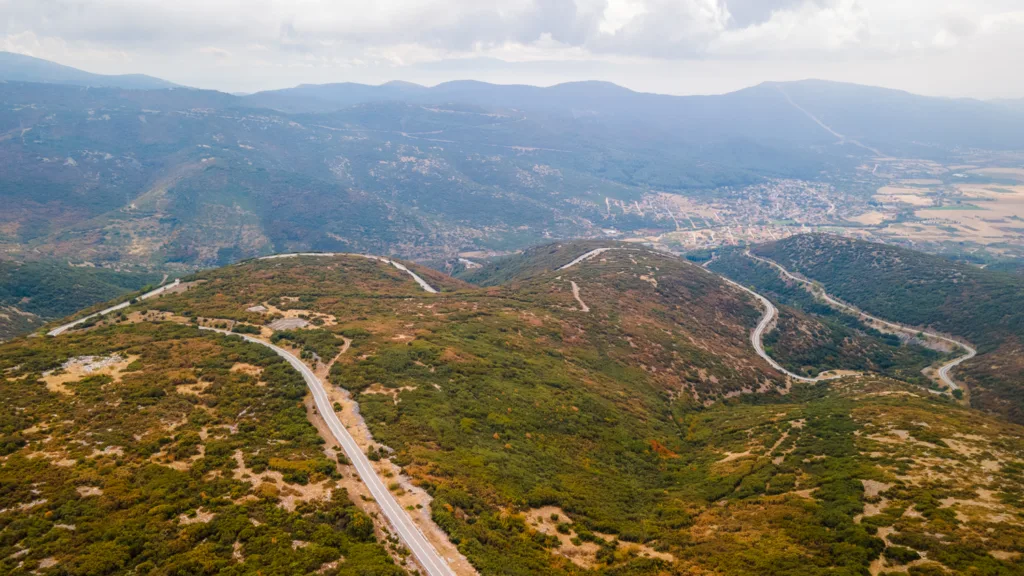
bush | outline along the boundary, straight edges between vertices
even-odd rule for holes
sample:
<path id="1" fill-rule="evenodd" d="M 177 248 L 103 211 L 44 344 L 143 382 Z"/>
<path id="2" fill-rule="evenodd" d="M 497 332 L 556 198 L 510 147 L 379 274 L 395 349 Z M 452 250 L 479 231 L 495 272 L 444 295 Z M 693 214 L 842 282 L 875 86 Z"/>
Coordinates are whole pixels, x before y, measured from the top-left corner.
<path id="1" fill-rule="evenodd" d="M 912 562 L 921 558 L 920 554 L 912 549 L 900 546 L 890 546 L 885 549 L 884 554 L 886 558 L 898 564 L 906 564 Z"/>

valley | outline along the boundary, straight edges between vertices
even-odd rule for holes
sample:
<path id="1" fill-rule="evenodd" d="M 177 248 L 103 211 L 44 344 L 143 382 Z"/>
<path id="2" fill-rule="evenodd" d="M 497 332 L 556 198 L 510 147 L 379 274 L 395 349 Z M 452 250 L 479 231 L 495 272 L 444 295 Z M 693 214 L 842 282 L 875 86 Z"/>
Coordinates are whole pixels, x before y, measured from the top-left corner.
<path id="1" fill-rule="evenodd" d="M 1024 110 L 1016 102 L 945 98 L 829 81 L 765 82 L 721 95 L 671 96 L 638 92 L 604 82 L 570 82 L 541 87 L 454 80 L 427 87 L 407 82 L 316 84 L 246 94 L 194 89 L 143 75 L 100 75 L 0 51 L 0 573 L 15 576 L 536 576 L 1010 576 L 1024 573 L 1024 140 Z M 735 2 L 721 3 L 723 25 L 731 27 Z"/>

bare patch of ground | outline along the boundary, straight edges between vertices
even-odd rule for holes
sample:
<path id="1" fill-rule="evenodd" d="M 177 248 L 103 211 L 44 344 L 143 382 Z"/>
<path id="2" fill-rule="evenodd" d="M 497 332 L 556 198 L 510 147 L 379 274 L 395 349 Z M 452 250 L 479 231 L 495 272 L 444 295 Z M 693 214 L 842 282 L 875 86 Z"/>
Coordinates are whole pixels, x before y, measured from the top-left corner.
<path id="1" fill-rule="evenodd" d="M 307 321 L 300 318 L 284 318 L 277 320 L 268 325 L 271 329 L 279 331 L 299 329 L 305 328 L 311 324 Z"/>
<path id="2" fill-rule="evenodd" d="M 41 376 L 48 390 L 52 392 L 67 395 L 75 394 L 67 385 L 77 382 L 88 376 L 103 375 L 111 376 L 115 382 L 120 382 L 124 370 L 133 362 L 138 359 L 138 356 L 130 356 L 126 358 L 118 355 L 104 357 L 82 356 L 69 359 L 59 369 L 45 372 Z"/>
<path id="3" fill-rule="evenodd" d="M 857 216 L 848 218 L 849 220 L 868 225 L 878 225 L 885 221 L 887 217 L 885 213 L 875 211 L 871 211 Z"/>
<path id="4" fill-rule="evenodd" d="M 413 391 L 418 388 L 410 386 L 405 386 L 397 388 L 387 388 L 378 383 L 376 383 L 361 392 L 361 394 L 380 395 L 390 396 L 393 400 L 394 404 L 397 405 L 400 401 L 399 396 L 401 392 L 409 391 Z"/>
<path id="5" fill-rule="evenodd" d="M 590 309 L 587 305 L 582 299 L 580 295 L 580 289 L 578 285 L 574 282 L 570 282 L 574 298 L 576 299 L 580 306 L 580 311 L 585 312 L 585 313 L 590 311 Z"/>
<path id="6" fill-rule="evenodd" d="M 530 509 L 525 514 L 527 523 L 539 532 L 551 536 L 557 537 L 560 543 L 555 553 L 568 559 L 578 566 L 585 568 L 592 568 L 596 562 L 596 555 L 600 548 L 597 543 L 581 541 L 577 544 L 572 541 L 578 536 L 571 528 L 564 525 L 573 523 L 568 515 L 560 508 L 552 506 Z M 675 562 L 675 557 L 667 553 L 659 552 L 647 546 L 633 543 L 621 543 L 624 552 L 640 557 L 655 558 L 670 562 Z M 615 536 L 595 533 L 596 536 L 606 541 L 615 541 Z M 563 530 L 559 532 L 558 525 L 563 525 Z"/>
<path id="7" fill-rule="evenodd" d="M 269 470 L 260 473 L 256 473 L 246 467 L 242 451 L 236 451 L 234 456 L 237 466 L 233 473 L 234 479 L 248 482 L 256 489 L 263 493 L 273 494 L 277 496 L 281 507 L 289 511 L 294 511 L 298 503 L 319 500 L 326 500 L 330 498 L 336 483 L 329 480 L 316 484 L 311 483 L 306 485 L 291 484 L 284 481 L 283 476 L 280 472 Z"/>
<path id="8" fill-rule="evenodd" d="M 179 517 L 179 523 L 183 525 L 189 525 L 199 523 L 207 523 L 213 520 L 215 514 L 211 512 L 206 512 L 200 507 L 192 517 L 182 513 Z"/>

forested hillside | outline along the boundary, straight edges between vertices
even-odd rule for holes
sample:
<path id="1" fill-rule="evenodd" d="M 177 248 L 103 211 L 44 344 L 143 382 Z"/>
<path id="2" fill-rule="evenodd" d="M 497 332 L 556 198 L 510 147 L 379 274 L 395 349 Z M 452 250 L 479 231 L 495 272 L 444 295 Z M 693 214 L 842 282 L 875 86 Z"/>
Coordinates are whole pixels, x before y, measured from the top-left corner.
<path id="1" fill-rule="evenodd" d="M 911 566 L 916 573 L 1019 574 L 1024 541 L 1021 503 L 1024 429 L 933 395 L 921 387 L 871 374 L 814 386 L 791 385 L 755 354 L 747 338 L 763 312 L 751 297 L 696 265 L 631 244 L 604 244 L 608 250 L 565 270 L 555 270 L 596 247 L 593 243 L 562 243 L 528 253 L 502 283 L 480 288 L 416 266 L 412 268 L 439 291 L 430 294 L 394 265 L 356 256 L 314 256 L 256 260 L 187 277 L 178 291 L 133 305 L 70 335 L 19 340 L 0 346 L 0 428 L 5 454 L 0 463 L 0 556 L 7 574 L 91 574 L 124 571 L 155 574 L 247 574 L 254 573 L 399 574 L 384 548 L 401 562 L 402 546 L 374 542 L 375 507 L 330 439 L 322 445 L 323 420 L 309 407 L 297 373 L 257 344 L 195 330 L 200 325 L 251 335 L 299 354 L 322 380 L 335 409 L 411 516 L 432 522 L 482 576 L 656 576 L 689 574 L 850 576 Z"/>
<path id="2" fill-rule="evenodd" d="M 1024 420 L 1024 309 L 1024 280 L 1021 276 L 997 271 L 991 271 L 906 249 L 825 235 L 803 235 L 753 248 L 754 253 L 774 260 L 788 269 L 822 283 L 830 293 L 875 315 L 911 325 L 931 328 L 964 338 L 978 347 L 979 356 L 958 368 L 971 388 L 972 403 L 976 406 L 1002 413 L 1017 421 Z"/>
<path id="3" fill-rule="evenodd" d="M 14 261 L 0 260 L 0 340 L 26 333 L 48 321 L 64 317 L 100 302 L 104 302 L 126 293 L 139 290 L 149 284 L 160 283 L 161 275 L 152 273 L 126 272 L 90 267 L 75 267 L 64 263 L 45 261 Z"/>
<path id="4" fill-rule="evenodd" d="M 1000 104 L 927 98 L 899 92 L 823 82 L 764 84 L 721 96 L 683 97 L 643 94 L 603 83 L 576 83 L 543 88 L 458 82 L 427 88 L 404 84 L 307 86 L 243 97 L 213 91 L 186 89 L 127 89 L 124 84 L 30 62 L 38 76 L 18 76 L 0 62 L 0 145 L 0 246 L 23 255 L 185 269 L 223 265 L 267 253 L 314 250 L 391 253 L 419 260 L 445 261 L 465 252 L 507 253 L 550 239 L 681 230 L 688 216 L 673 206 L 682 195 L 696 200 L 744 194 L 749 187 L 791 185 L 814 191 L 841 180 L 866 199 L 880 183 L 860 169 L 878 155 L 903 154 L 944 160 L 966 148 L 1001 150 L 1024 145 L 1024 115 Z M 35 77 L 65 84 L 24 82 Z M 821 197 L 825 207 L 840 201 Z"/>
<path id="5" fill-rule="evenodd" d="M 709 267 L 765 296 L 778 306 L 780 315 L 775 328 L 763 340 L 767 352 L 789 370 L 812 377 L 829 370 L 871 371 L 927 386 L 930 381 L 920 372 L 943 355 L 911 342 L 905 342 L 895 335 L 882 333 L 850 315 L 842 313 L 819 301 L 799 284 L 782 279 L 776 269 L 746 256 L 738 249 L 719 252 Z"/>

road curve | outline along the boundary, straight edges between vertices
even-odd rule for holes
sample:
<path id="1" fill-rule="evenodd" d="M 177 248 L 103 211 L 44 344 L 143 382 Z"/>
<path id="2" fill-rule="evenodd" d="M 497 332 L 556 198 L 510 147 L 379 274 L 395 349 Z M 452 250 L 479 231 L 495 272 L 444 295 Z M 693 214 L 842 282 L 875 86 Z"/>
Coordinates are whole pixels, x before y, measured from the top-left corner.
<path id="1" fill-rule="evenodd" d="M 307 253 L 292 253 L 271 255 L 258 258 L 258 260 L 268 260 L 290 258 L 305 256 L 334 257 L 335 256 L 356 256 L 374 260 L 389 264 L 409 275 L 423 290 L 429 293 L 437 293 L 438 291 L 429 284 L 421 277 L 404 265 L 396 261 L 383 257 L 371 255 L 354 253 L 337 253 L 315 252 L 309 252 Z"/>
<path id="2" fill-rule="evenodd" d="M 350 460 L 397 534 L 429 576 L 456 576 L 452 570 L 419 529 L 387 488 L 353 438 L 338 418 L 322 384 L 313 371 L 298 358 L 283 348 L 248 335 L 237 334 L 224 330 L 205 327 L 199 327 L 203 330 L 242 337 L 246 341 L 267 347 L 282 357 L 300 373 L 312 393 L 318 410 Z M 130 305 L 130 300 L 52 330 L 48 335 L 57 336 L 95 317 L 125 308 Z M 381 257 L 360 255 L 390 264 L 407 273 L 427 292 L 436 293 L 434 289 L 416 274 L 401 264 Z M 179 279 L 173 283 L 142 295 L 140 300 L 154 297 L 179 284 Z M 261 258 L 268 259 L 294 257 L 299 255 L 288 254 Z M 310 253 L 301 255 L 319 256 L 326 255 L 321 253 Z"/>
<path id="3" fill-rule="evenodd" d="M 47 333 L 48 336 L 58 336 L 77 326 L 97 317 L 106 315 L 112 312 L 126 308 L 131 304 L 131 300 L 129 300 L 102 310 L 56 328 Z M 144 294 L 138 297 L 139 300 L 145 300 L 157 296 L 181 284 L 179 279 L 175 279 L 172 283 L 160 287 Z"/>
<path id="4" fill-rule="evenodd" d="M 771 323 L 778 315 L 778 310 L 767 298 L 740 284 L 724 276 L 718 275 L 726 282 L 748 293 L 760 302 L 765 309 L 765 313 L 756 328 L 751 332 L 750 341 L 756 353 L 778 371 L 783 373 L 795 380 L 807 383 L 812 383 L 837 379 L 844 376 L 839 375 L 808 377 L 796 374 L 784 368 L 767 354 L 763 347 L 763 334 Z"/>
<path id="5" fill-rule="evenodd" d="M 976 356 L 977 352 L 973 346 L 943 335 L 887 321 L 866 313 L 855 307 L 833 297 L 823 290 L 814 292 L 832 306 L 857 316 L 869 319 L 873 321 L 904 332 L 919 332 L 928 337 L 944 341 L 965 350 L 965 354 L 941 366 L 937 372 L 939 379 L 953 390 L 961 389 L 960 385 L 955 382 L 950 374 L 951 370 L 962 363 Z M 789 279 L 813 287 L 813 282 L 793 274 L 775 261 L 752 254 L 748 250 L 744 254 L 753 259 L 772 266 Z"/>
<path id="6" fill-rule="evenodd" d="M 372 467 L 370 461 L 338 418 L 322 384 L 313 371 L 298 358 L 287 350 L 249 335 L 231 333 L 225 330 L 203 327 L 199 328 L 227 335 L 239 336 L 249 342 L 268 347 L 283 358 L 302 375 L 313 395 L 318 411 L 354 466 L 360 478 L 367 487 L 401 540 L 409 549 L 417 561 L 426 571 L 429 576 L 456 576 L 448 564 L 434 548 L 394 497 Z"/>
<path id="7" fill-rule="evenodd" d="M 812 378 L 796 374 L 785 369 L 765 352 L 763 346 L 763 334 L 778 314 L 777 309 L 767 298 L 721 275 L 717 275 L 730 284 L 750 294 L 764 306 L 766 312 L 757 326 L 751 333 L 750 342 L 756 353 L 778 371 L 798 381 L 810 383 L 841 378 L 841 375 L 821 376 Z M 614 248 L 598 248 L 582 255 L 556 270 L 565 270 Z M 707 271 L 707 266 L 713 259 L 704 264 L 703 268 Z M 572 287 L 576 287 L 574 282 Z"/>

